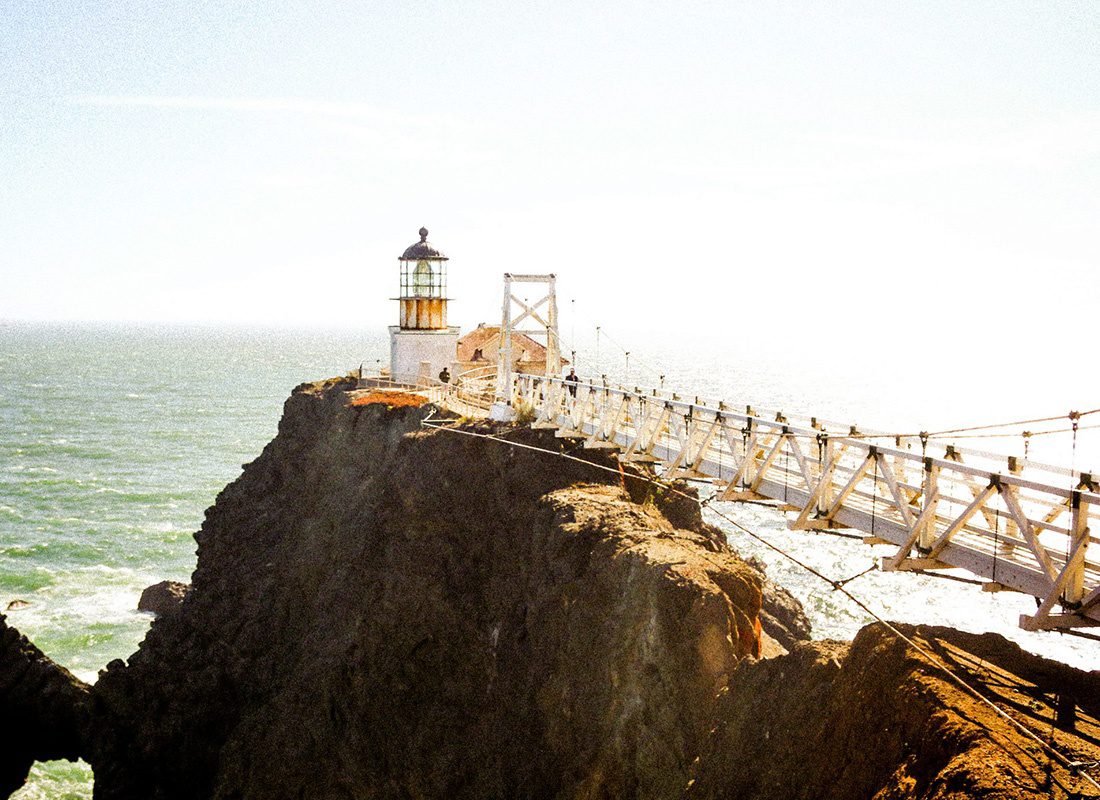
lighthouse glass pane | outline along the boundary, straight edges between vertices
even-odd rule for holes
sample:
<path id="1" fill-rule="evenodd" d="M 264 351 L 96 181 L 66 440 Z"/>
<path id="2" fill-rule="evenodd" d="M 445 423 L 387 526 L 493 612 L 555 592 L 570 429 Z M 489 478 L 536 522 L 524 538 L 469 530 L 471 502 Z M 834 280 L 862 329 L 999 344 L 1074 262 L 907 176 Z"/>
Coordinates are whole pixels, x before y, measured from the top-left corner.
<path id="1" fill-rule="evenodd" d="M 425 297 L 433 296 L 433 271 L 431 263 L 423 260 L 418 262 L 414 270 L 412 285 L 412 292 L 414 296 Z"/>

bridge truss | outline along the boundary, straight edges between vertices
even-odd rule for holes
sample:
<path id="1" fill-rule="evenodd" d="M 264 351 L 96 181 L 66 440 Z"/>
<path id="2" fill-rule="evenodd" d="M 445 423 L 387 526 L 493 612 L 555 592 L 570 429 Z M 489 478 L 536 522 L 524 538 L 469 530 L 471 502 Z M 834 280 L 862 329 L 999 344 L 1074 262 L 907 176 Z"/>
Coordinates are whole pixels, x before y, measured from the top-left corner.
<path id="1" fill-rule="evenodd" d="M 863 542 L 897 548 L 880 563 L 884 571 L 963 569 L 986 580 L 983 590 L 1023 592 L 1037 598 L 1036 613 L 1020 616 L 1020 626 L 1031 631 L 1100 626 L 1100 574 L 1095 537 L 1090 532 L 1100 515 L 1100 495 L 1091 475 L 1016 458 L 940 444 L 927 438 L 862 431 L 817 419 L 787 418 L 783 413 L 684 400 L 674 394 L 583 384 L 570 385 L 556 377 L 513 373 L 509 401 L 536 410 L 535 426 L 554 428 L 559 436 L 582 438 L 586 447 L 617 449 L 622 462 L 650 462 L 666 477 L 711 481 L 722 501 L 777 501 L 791 516 L 789 527 L 802 530 L 852 529 L 864 533 Z"/>

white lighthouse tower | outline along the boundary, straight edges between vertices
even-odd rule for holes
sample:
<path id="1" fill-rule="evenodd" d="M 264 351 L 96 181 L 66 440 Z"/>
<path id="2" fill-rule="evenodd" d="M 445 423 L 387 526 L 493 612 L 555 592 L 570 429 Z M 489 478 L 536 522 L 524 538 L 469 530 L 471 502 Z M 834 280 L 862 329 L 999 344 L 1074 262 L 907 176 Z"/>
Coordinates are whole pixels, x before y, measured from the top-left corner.
<path id="1" fill-rule="evenodd" d="M 455 362 L 459 328 L 447 326 L 446 267 L 447 257 L 427 241 L 428 229 L 420 228 L 420 241 L 408 247 L 400 257 L 399 325 L 389 327 L 391 346 L 390 373 L 394 381 L 411 384 L 434 382 L 444 367 L 450 369 Z"/>

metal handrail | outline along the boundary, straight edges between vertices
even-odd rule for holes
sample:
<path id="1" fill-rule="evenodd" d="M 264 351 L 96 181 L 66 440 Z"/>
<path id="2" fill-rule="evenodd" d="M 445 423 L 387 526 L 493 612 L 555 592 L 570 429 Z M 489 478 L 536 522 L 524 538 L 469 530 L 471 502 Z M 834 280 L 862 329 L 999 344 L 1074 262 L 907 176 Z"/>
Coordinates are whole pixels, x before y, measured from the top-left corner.
<path id="1" fill-rule="evenodd" d="M 519 373 L 512 380 L 511 404 L 526 403 L 537 410 L 536 422 L 585 439 L 586 446 L 620 447 L 622 459 L 656 461 L 668 476 L 706 479 L 721 486 L 721 500 L 771 499 L 799 512 L 791 527 L 817 530 L 841 526 L 865 531 L 875 543 L 894 543 L 899 550 L 885 562 L 889 570 L 961 568 L 990 579 L 994 585 L 1032 594 L 1042 600 L 1037 614 L 1020 618 L 1024 628 L 1039 629 L 1100 624 L 1100 564 L 1088 557 L 1088 545 L 1096 540 L 1088 526 L 1100 527 L 1100 500 L 1089 475 L 1067 469 L 924 440 L 918 453 L 901 445 L 913 439 L 852 429 L 830 433 L 820 420 L 791 419 L 777 412 L 772 419 L 748 407 L 742 411 L 642 391 Z M 1051 613 L 1061 603 L 1064 614 Z"/>

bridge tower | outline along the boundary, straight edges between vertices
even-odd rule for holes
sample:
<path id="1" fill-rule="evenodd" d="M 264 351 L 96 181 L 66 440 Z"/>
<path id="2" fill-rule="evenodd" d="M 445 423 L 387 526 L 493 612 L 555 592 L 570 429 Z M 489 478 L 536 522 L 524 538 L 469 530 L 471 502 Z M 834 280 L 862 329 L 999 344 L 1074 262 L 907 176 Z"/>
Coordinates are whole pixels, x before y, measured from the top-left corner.
<path id="1" fill-rule="evenodd" d="M 419 229 L 420 241 L 409 246 L 399 258 L 400 287 L 398 300 L 399 304 L 399 325 L 389 327 L 391 348 L 390 369 L 391 378 L 397 382 L 410 384 L 433 383 L 444 367 L 450 369 L 455 362 L 459 328 L 447 325 L 447 285 L 446 272 L 448 257 L 427 241 L 428 229 Z"/>
<path id="2" fill-rule="evenodd" d="M 561 354 L 556 293 L 556 276 L 552 274 L 520 274 L 504 273 L 504 293 L 495 401 L 490 411 L 490 418 L 507 421 L 515 417 L 512 406 L 513 376 L 513 366 L 512 333 L 520 333 L 533 337 L 545 337 L 546 356 L 545 369 L 547 378 L 561 379 Z M 517 296 L 513 288 L 514 284 L 540 284 L 546 287 L 541 297 L 532 303 Z M 528 320 L 537 326 L 527 329 L 517 327 Z"/>

